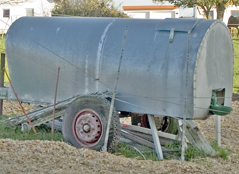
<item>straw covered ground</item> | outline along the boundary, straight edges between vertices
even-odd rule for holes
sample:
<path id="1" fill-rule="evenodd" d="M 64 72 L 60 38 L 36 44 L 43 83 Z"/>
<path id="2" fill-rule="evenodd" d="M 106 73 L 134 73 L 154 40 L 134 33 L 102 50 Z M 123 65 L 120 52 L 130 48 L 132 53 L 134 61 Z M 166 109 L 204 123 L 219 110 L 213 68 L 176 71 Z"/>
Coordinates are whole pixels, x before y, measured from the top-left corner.
<path id="1" fill-rule="evenodd" d="M 97 152 L 86 149 L 77 149 L 63 142 L 39 141 L 41 140 L 27 141 L 17 141 L 9 139 L 0 139 L 0 173 L 78 173 L 157 173 L 239 173 L 239 131 L 238 127 L 239 123 L 239 102 L 235 101 L 233 104 L 233 112 L 229 115 L 222 118 L 222 146 L 231 151 L 228 160 L 224 160 L 218 157 L 209 157 L 202 159 L 195 159 L 188 162 L 183 162 L 175 160 L 167 160 L 154 162 L 149 160 L 143 161 L 126 158 L 123 156 L 117 156 L 104 152 Z M 214 117 L 211 117 L 204 121 L 197 121 L 198 126 L 208 140 L 211 141 L 215 139 L 215 132 L 214 127 L 215 123 Z M 13 102 L 8 105 L 14 104 Z"/>

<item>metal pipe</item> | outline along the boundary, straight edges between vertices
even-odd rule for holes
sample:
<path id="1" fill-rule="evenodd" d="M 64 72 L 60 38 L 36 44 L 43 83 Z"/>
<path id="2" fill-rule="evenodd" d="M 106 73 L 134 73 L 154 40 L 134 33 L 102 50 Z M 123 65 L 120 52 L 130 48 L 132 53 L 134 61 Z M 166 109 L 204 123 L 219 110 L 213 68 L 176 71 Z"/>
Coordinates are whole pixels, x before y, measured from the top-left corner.
<path id="1" fill-rule="evenodd" d="M 186 66 L 186 73 L 185 90 L 185 99 L 184 108 L 183 123 L 182 138 L 181 136 L 182 143 L 181 160 L 184 161 L 185 159 L 184 154 L 185 156 L 185 150 L 186 142 L 185 135 L 186 127 L 186 123 L 187 107 L 187 97 L 186 93 L 188 85 L 188 67 L 190 52 L 190 38 L 191 32 L 193 28 L 192 29 L 188 31 L 188 38 L 187 49 Z"/>
<path id="2" fill-rule="evenodd" d="M 215 119 L 215 125 L 216 139 L 218 146 L 221 146 L 221 120 L 220 116 L 217 116 L 216 114 Z"/>
<path id="3" fill-rule="evenodd" d="M 107 126 L 105 140 L 103 148 L 102 146 L 102 151 L 107 151 L 107 149 L 108 139 L 110 126 L 113 110 L 115 98 L 117 87 L 120 71 L 121 64 L 123 55 L 124 49 L 125 44 L 128 30 L 128 26 L 126 26 L 123 40 L 121 52 L 118 68 L 118 71 L 115 83 L 115 86 L 113 94 L 111 101 L 111 104 L 109 114 L 108 122 Z"/>
<path id="4" fill-rule="evenodd" d="M 52 135 L 52 139 L 53 141 L 54 130 L 54 126 L 55 114 L 56 102 L 57 92 L 58 84 L 60 69 L 60 67 L 58 67 L 58 70 L 56 84 L 55 92 L 54 101 L 53 112 L 52 127 L 51 131 Z"/>
<path id="5" fill-rule="evenodd" d="M 5 61 L 5 53 L 1 53 L 1 74 L 0 87 L 4 87 L 4 75 Z M 3 99 L 1 99 L 0 102 L 0 115 L 2 115 L 3 109 Z"/>

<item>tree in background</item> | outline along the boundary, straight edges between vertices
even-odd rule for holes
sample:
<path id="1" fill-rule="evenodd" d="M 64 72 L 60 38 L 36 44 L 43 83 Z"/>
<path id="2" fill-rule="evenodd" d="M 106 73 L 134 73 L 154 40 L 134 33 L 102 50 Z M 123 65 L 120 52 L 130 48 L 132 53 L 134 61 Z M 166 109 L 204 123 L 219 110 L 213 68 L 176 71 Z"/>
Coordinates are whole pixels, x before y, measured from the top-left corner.
<path id="1" fill-rule="evenodd" d="M 224 12 L 226 8 L 230 5 L 233 5 L 238 6 L 239 4 L 239 0 L 216 0 L 216 4 L 215 4 L 217 11 L 217 19 L 219 19 L 223 20 Z"/>
<path id="2" fill-rule="evenodd" d="M 7 4 L 12 5 L 16 5 L 24 3 L 30 0 L 0 0 L 0 5 L 4 5 Z"/>
<path id="3" fill-rule="evenodd" d="M 183 7 L 193 7 L 193 5 L 196 5 L 203 9 L 205 13 L 207 20 L 209 17 L 210 11 L 212 8 L 216 8 L 217 10 L 217 19 L 219 19 L 223 20 L 224 12 L 227 6 L 228 7 L 230 5 L 239 5 L 239 0 L 153 0 L 153 2 L 162 2 L 167 1 L 178 6 Z"/>
<path id="4" fill-rule="evenodd" d="M 76 16 L 87 17 L 85 16 L 92 17 L 120 17 L 127 18 L 128 16 L 123 12 L 114 7 L 112 0 L 55 0 L 55 4 L 56 4 L 53 10 L 52 11 L 52 15 L 65 15 Z"/>

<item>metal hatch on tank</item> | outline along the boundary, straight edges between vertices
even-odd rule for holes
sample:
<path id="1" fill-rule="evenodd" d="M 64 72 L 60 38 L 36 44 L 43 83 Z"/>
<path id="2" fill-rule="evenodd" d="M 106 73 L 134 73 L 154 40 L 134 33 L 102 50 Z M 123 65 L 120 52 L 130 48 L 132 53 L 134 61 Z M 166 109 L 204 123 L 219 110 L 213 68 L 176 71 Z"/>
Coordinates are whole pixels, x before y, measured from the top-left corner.
<path id="1" fill-rule="evenodd" d="M 233 70 L 233 47 L 230 34 L 223 22 L 215 20 L 181 19 L 150 20 L 142 19 L 88 18 L 49 18 L 23 17 L 14 22 L 6 36 L 6 49 L 11 79 L 22 102 L 53 103 L 54 87 L 53 83 L 56 75 L 51 72 L 61 66 L 61 75 L 57 100 L 61 101 L 74 96 L 89 94 L 97 92 L 112 91 L 117 71 L 123 34 L 126 24 L 129 28 L 120 72 L 117 94 L 116 109 L 120 111 L 161 115 L 180 118 L 185 114 L 187 119 L 203 119 L 208 117 L 208 110 L 211 103 L 212 91 L 221 89 L 225 98 L 222 103 L 226 106 L 230 106 L 230 99 L 232 92 Z M 8 99 L 14 100 L 15 96 L 9 91 Z"/>

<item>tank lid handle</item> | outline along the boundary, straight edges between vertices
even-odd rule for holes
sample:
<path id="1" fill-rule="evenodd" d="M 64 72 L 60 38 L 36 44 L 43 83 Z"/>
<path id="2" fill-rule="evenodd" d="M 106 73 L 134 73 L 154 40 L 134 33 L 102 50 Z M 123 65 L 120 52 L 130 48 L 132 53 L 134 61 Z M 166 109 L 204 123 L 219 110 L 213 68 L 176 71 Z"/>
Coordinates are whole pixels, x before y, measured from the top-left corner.
<path id="1" fill-rule="evenodd" d="M 187 33 L 193 29 L 196 25 L 197 24 L 204 19 L 177 19 L 171 18 L 167 18 L 158 23 L 158 24 L 155 28 L 155 30 L 164 31 L 171 31 L 172 28 L 174 28 L 174 31 L 177 32 L 183 32 Z"/>
<path id="2" fill-rule="evenodd" d="M 173 42 L 174 34 L 174 29 L 173 27 L 170 31 L 169 40 L 170 44 L 171 43 Z"/>

